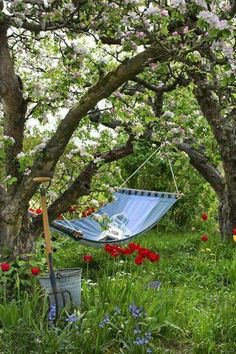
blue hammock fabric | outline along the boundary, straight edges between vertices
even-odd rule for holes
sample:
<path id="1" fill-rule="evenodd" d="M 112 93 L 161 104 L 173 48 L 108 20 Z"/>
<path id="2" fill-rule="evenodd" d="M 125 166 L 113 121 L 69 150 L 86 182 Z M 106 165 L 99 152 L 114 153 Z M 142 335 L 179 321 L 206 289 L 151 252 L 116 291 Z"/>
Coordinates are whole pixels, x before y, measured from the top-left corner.
<path id="1" fill-rule="evenodd" d="M 122 239 L 117 239 L 104 235 L 104 231 L 101 227 L 100 223 L 95 220 L 93 216 L 89 216 L 78 220 L 57 220 L 52 223 L 51 227 L 55 230 L 67 235 L 73 238 L 83 244 L 93 246 L 100 246 L 106 243 L 117 243 L 124 242 L 147 231 L 157 224 L 158 222 L 168 211 L 175 203 L 178 199 L 178 195 L 174 193 L 167 193 L 146 191 L 142 190 L 126 189 L 118 189 L 114 194 L 115 200 L 112 202 L 99 209 L 96 214 L 102 215 L 107 214 L 116 230 L 118 229 L 122 230 Z M 80 232 L 83 233 L 81 237 L 78 236 Z"/>

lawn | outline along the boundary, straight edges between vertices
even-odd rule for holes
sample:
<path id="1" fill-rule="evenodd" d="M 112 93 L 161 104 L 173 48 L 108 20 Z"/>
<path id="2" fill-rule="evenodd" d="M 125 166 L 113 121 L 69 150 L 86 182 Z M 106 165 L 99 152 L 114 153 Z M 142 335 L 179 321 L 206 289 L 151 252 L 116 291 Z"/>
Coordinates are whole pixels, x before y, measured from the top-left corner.
<path id="1" fill-rule="evenodd" d="M 82 307 L 74 311 L 74 317 L 68 309 L 56 322 L 48 321 L 47 303 L 38 288 L 36 276 L 32 280 L 34 290 L 28 290 L 28 294 L 19 288 L 14 300 L 4 300 L 0 308 L 0 354 L 59 353 L 83 354 L 102 353 L 108 354 L 123 353 L 131 354 L 146 353 L 219 353 L 232 354 L 236 352 L 236 305 L 236 269 L 233 259 L 235 251 L 231 246 L 221 243 L 218 235 L 212 234 L 206 242 L 201 241 L 198 233 L 180 234 L 163 234 L 154 230 L 134 241 L 160 254 L 160 261 L 156 262 L 145 261 L 140 265 L 134 264 L 135 254 L 112 257 L 102 249 L 83 247 L 68 239 L 60 238 L 55 242 L 57 250 L 54 254 L 56 267 L 83 267 L 82 284 Z M 92 262 L 84 263 L 83 255 L 92 255 Z"/>

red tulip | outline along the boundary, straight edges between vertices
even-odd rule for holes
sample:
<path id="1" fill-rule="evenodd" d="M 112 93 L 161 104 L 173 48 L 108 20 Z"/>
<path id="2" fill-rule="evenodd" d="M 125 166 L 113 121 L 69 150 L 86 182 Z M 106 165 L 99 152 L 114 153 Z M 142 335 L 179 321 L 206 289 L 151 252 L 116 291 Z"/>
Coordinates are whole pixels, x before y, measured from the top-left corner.
<path id="1" fill-rule="evenodd" d="M 1 265 L 0 266 L 2 271 L 5 272 L 9 271 L 9 270 L 11 266 L 9 263 L 1 263 Z"/>
<path id="2" fill-rule="evenodd" d="M 160 260 L 160 255 L 157 253 L 153 252 L 149 252 L 148 256 L 146 257 L 152 262 L 156 262 Z"/>
<path id="3" fill-rule="evenodd" d="M 137 265 L 141 265 L 143 262 L 143 257 L 141 255 L 137 255 L 135 259 L 135 264 Z"/>
<path id="4" fill-rule="evenodd" d="M 40 272 L 41 271 L 39 267 L 34 267 L 30 269 L 32 270 L 31 271 L 32 275 L 33 275 L 37 276 Z"/>
<path id="5" fill-rule="evenodd" d="M 36 214 L 38 214 L 38 215 L 42 213 L 42 209 L 40 208 L 39 208 L 35 210 Z"/>
<path id="6" fill-rule="evenodd" d="M 236 235 L 236 228 L 234 228 L 233 231 L 233 235 Z"/>
<path id="7" fill-rule="evenodd" d="M 94 260 L 93 259 L 92 255 L 86 254 L 88 255 L 84 255 L 83 258 L 84 262 L 86 263 L 90 263 Z"/>
<path id="8" fill-rule="evenodd" d="M 208 236 L 206 235 L 202 235 L 201 237 L 201 241 L 205 242 L 208 241 Z"/>
<path id="9" fill-rule="evenodd" d="M 128 246 L 131 250 L 136 251 L 138 251 L 141 247 L 141 245 L 139 244 L 133 243 L 129 243 Z"/>
<path id="10" fill-rule="evenodd" d="M 204 222 L 205 221 L 208 219 L 208 215 L 206 213 L 202 213 L 201 218 Z"/>
<path id="11" fill-rule="evenodd" d="M 150 250 L 146 248 L 141 248 L 138 250 L 138 254 L 143 257 L 143 258 L 148 257 L 149 253 L 150 255 Z"/>

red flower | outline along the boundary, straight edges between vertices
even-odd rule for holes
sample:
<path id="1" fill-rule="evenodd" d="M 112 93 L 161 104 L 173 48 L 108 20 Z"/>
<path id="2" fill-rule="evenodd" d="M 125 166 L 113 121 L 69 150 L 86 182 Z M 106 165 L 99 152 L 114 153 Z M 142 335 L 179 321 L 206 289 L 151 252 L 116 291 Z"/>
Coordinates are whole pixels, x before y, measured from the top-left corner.
<path id="1" fill-rule="evenodd" d="M 201 237 L 201 241 L 205 242 L 208 241 L 208 236 L 206 235 L 202 235 Z"/>
<path id="2" fill-rule="evenodd" d="M 68 208 L 68 212 L 72 213 L 76 211 L 76 208 L 71 206 Z"/>
<path id="3" fill-rule="evenodd" d="M 141 255 L 137 255 L 134 261 L 136 265 L 141 265 L 143 262 L 143 257 Z"/>
<path id="4" fill-rule="evenodd" d="M 40 214 L 42 213 L 42 209 L 40 208 L 39 208 L 35 210 L 35 213 L 39 215 Z"/>
<path id="5" fill-rule="evenodd" d="M 92 255 L 86 254 L 88 255 L 84 255 L 83 258 L 84 262 L 86 263 L 90 263 L 94 260 L 93 259 Z"/>
<path id="6" fill-rule="evenodd" d="M 156 262 L 160 260 L 160 255 L 157 253 L 153 252 L 149 252 L 148 256 L 146 257 L 152 262 Z"/>
<path id="7" fill-rule="evenodd" d="M 233 231 L 233 235 L 236 235 L 236 228 L 234 228 Z"/>
<path id="8" fill-rule="evenodd" d="M 62 220 L 63 218 L 62 214 L 58 214 L 57 217 L 58 220 Z"/>
<path id="9" fill-rule="evenodd" d="M 104 249 L 105 251 L 109 253 L 110 252 L 113 250 L 113 246 L 109 244 L 105 244 Z"/>
<path id="10" fill-rule="evenodd" d="M 201 218 L 204 222 L 205 221 L 208 219 L 208 215 L 206 213 L 202 213 Z"/>
<path id="11" fill-rule="evenodd" d="M 128 246 L 131 250 L 136 251 L 138 251 L 141 247 L 141 245 L 139 244 L 133 243 L 129 243 Z"/>
<path id="12" fill-rule="evenodd" d="M 143 258 L 148 257 L 149 253 L 150 255 L 150 250 L 146 248 L 141 248 L 138 250 L 138 254 L 142 256 Z"/>
<path id="13" fill-rule="evenodd" d="M 133 253 L 134 251 L 132 249 L 128 248 L 124 248 L 123 250 L 123 254 L 125 255 L 129 255 Z"/>
<path id="14" fill-rule="evenodd" d="M 32 270 L 31 271 L 32 275 L 33 275 L 37 276 L 40 272 L 41 271 L 39 267 L 34 267 L 30 269 Z"/>
<path id="15" fill-rule="evenodd" d="M 0 266 L 2 271 L 5 272 L 9 271 L 9 270 L 11 266 L 9 263 L 1 263 L 1 265 Z"/>
<path id="16" fill-rule="evenodd" d="M 82 212 L 82 217 L 86 217 L 92 214 L 95 210 L 95 209 L 91 207 L 92 208 L 89 208 L 85 211 Z"/>

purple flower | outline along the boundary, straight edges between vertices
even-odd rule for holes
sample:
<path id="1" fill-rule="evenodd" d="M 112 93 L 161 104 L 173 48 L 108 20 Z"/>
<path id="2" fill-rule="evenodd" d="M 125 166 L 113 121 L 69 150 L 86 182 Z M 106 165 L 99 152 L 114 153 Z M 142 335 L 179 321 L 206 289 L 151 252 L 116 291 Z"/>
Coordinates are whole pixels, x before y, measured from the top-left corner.
<path id="1" fill-rule="evenodd" d="M 141 331 L 140 326 L 135 326 L 134 330 L 134 334 L 138 334 L 142 332 Z"/>
<path id="2" fill-rule="evenodd" d="M 100 323 L 99 326 L 100 328 L 104 328 L 104 327 L 108 322 L 109 324 L 110 318 L 111 317 L 107 314 L 106 313 L 103 319 Z"/>
<path id="3" fill-rule="evenodd" d="M 115 314 L 121 314 L 121 310 L 117 305 L 114 309 Z"/>
<path id="4" fill-rule="evenodd" d="M 136 305 L 132 304 L 130 305 L 129 306 L 129 310 L 131 313 L 132 317 L 137 318 L 144 317 L 146 316 L 146 312 L 144 311 L 143 307 L 139 307 Z"/>
<path id="5" fill-rule="evenodd" d="M 150 282 L 150 283 L 145 286 L 148 288 L 155 289 L 159 289 L 161 285 L 161 283 L 158 279 L 157 281 Z"/>
<path id="6" fill-rule="evenodd" d="M 48 317 L 49 321 L 51 321 L 55 320 L 56 316 L 56 305 L 54 304 L 53 303 L 50 307 L 49 314 L 48 312 Z"/>
<path id="7" fill-rule="evenodd" d="M 151 334 L 151 332 L 146 332 L 143 337 L 138 337 L 135 339 L 134 344 L 139 345 L 144 345 L 148 344 L 152 337 Z"/>
<path id="8" fill-rule="evenodd" d="M 73 323 L 78 321 L 78 317 L 74 314 L 70 315 L 69 314 L 66 320 L 68 323 Z"/>

